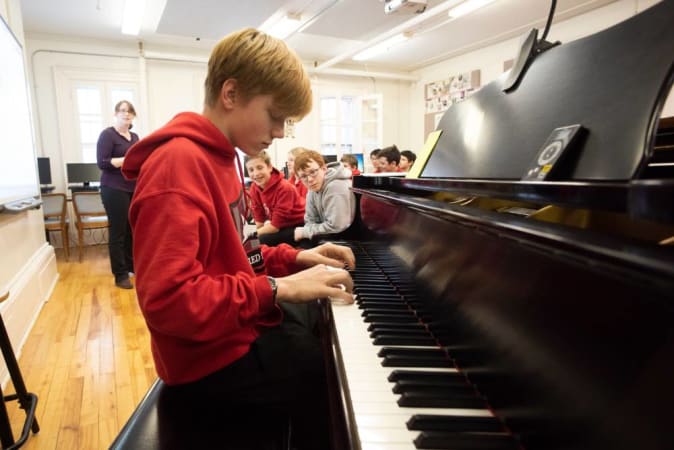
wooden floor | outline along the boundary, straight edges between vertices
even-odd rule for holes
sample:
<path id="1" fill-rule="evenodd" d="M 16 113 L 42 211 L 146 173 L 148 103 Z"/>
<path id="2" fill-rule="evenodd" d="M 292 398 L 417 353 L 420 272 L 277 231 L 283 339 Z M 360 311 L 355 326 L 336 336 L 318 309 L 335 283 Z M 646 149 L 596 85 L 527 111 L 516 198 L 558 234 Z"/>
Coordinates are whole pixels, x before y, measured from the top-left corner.
<path id="1" fill-rule="evenodd" d="M 41 432 L 31 435 L 23 449 L 58 450 L 81 449 L 107 449 L 132 412 L 156 377 L 150 351 L 149 334 L 137 304 L 135 291 L 115 288 L 110 270 L 106 245 L 87 247 L 82 263 L 77 262 L 77 251 L 66 263 L 60 250 L 56 250 L 60 278 L 50 299 L 44 306 L 23 348 L 19 363 L 28 391 L 38 395 L 37 416 Z M 25 416 L 13 400 L 7 404 L 15 437 L 19 437 Z M 5 390 L 6 394 L 15 392 L 11 382 Z"/>

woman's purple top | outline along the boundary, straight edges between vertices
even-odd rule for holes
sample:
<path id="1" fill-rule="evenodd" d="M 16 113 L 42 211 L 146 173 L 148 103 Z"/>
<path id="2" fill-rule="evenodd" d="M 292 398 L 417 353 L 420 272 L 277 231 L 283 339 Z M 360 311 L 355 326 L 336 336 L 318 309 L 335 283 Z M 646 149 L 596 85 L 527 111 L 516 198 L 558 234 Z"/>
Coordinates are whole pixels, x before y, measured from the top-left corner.
<path id="1" fill-rule="evenodd" d="M 135 181 L 126 180 L 123 176 L 120 169 L 113 166 L 110 162 L 112 158 L 124 157 L 128 149 L 139 140 L 138 135 L 130 131 L 131 140 L 128 140 L 114 129 L 114 127 L 110 127 L 103 130 L 100 135 L 97 144 L 97 165 L 102 171 L 100 180 L 101 186 L 105 186 L 129 192 L 133 192 L 135 188 Z"/>

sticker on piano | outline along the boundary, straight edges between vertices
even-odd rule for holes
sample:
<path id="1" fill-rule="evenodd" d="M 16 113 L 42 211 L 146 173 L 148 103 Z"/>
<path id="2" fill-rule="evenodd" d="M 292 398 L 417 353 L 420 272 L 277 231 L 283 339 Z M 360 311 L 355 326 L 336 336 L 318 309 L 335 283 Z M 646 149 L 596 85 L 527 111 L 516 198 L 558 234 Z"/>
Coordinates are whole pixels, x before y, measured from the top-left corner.
<path id="1" fill-rule="evenodd" d="M 563 172 L 564 166 L 570 159 L 570 155 L 574 148 L 578 147 L 578 143 L 584 134 L 584 129 L 581 125 L 578 124 L 569 126 L 556 128 L 546 140 L 525 174 L 521 179 L 527 181 L 541 181 L 546 180 L 559 179 L 559 175 Z"/>

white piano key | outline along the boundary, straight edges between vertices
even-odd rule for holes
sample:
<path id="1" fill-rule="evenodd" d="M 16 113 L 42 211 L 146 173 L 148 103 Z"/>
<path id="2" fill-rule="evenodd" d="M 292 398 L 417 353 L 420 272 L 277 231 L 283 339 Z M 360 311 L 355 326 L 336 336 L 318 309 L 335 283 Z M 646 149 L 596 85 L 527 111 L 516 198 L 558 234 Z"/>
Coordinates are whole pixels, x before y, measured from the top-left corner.
<path id="1" fill-rule="evenodd" d="M 361 443 L 361 450 L 417 450 L 413 443 L 406 444 L 400 443 Z"/>
<path id="2" fill-rule="evenodd" d="M 405 421 L 413 415 L 420 414 L 462 416 L 487 417 L 491 417 L 492 413 L 486 409 L 472 409 L 450 408 L 429 408 L 407 407 L 401 407 L 396 404 L 393 405 L 387 402 L 367 402 L 363 403 L 352 403 L 355 415 L 396 415 L 406 417 Z"/>
<path id="3" fill-rule="evenodd" d="M 376 427 L 372 428 L 358 426 L 358 434 L 361 442 L 374 443 L 411 443 L 419 435 L 419 431 L 409 431 L 405 428 L 392 427 L 388 428 Z"/>
<path id="4" fill-rule="evenodd" d="M 341 365 L 345 376 L 356 424 L 356 429 L 362 450 L 410 450 L 414 448 L 413 440 L 420 432 L 407 430 L 406 423 L 414 414 L 427 414 L 465 416 L 492 416 L 491 411 L 484 409 L 434 408 L 415 408 L 401 407 L 397 405 L 398 395 L 392 392 L 393 384 L 386 379 L 396 367 L 381 367 L 382 358 L 376 356 L 380 346 L 374 346 L 367 330 L 368 324 L 364 322 L 359 309 L 354 305 L 332 305 L 332 309 L 335 325 L 335 329 L 342 359 Z M 399 367 L 405 370 L 430 372 L 458 372 L 453 368 L 427 368 Z"/>

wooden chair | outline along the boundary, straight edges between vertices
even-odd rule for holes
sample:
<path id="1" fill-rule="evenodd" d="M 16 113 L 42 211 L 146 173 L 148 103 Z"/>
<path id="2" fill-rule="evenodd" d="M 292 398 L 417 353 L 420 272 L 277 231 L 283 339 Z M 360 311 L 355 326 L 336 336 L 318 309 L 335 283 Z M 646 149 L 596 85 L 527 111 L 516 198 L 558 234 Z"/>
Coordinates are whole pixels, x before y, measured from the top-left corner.
<path id="1" fill-rule="evenodd" d="M 75 224 L 78 234 L 78 241 L 79 261 L 82 261 L 83 234 L 85 230 L 106 228 L 109 226 L 107 216 L 101 198 L 100 193 L 96 192 L 73 192 L 72 197 L 73 207 L 75 214 Z"/>
<path id="2" fill-rule="evenodd" d="M 67 200 L 65 194 L 61 193 L 55 193 L 51 194 L 42 194 L 44 218 L 47 240 L 49 242 L 50 232 L 55 231 L 60 231 L 62 236 L 63 246 L 66 260 L 69 260 L 69 234 L 68 236 L 69 222 L 67 212 Z"/>

